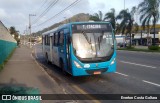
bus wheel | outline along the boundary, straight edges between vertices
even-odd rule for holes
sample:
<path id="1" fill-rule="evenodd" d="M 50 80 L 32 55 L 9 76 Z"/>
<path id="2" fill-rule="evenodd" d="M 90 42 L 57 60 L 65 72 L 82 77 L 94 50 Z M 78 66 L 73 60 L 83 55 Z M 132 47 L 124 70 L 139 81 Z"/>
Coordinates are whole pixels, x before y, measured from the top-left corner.
<path id="1" fill-rule="evenodd" d="M 64 64 L 61 60 L 60 64 L 62 71 L 64 75 L 67 75 L 67 73 L 64 68 Z"/>

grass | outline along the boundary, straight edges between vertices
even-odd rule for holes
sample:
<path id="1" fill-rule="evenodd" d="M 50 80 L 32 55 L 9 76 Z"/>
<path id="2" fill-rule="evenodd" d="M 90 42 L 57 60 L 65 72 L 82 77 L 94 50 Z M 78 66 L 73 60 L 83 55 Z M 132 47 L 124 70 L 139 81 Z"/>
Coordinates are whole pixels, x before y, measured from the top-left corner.
<path id="1" fill-rule="evenodd" d="M 155 52 L 160 53 L 160 49 L 158 50 L 152 50 L 146 49 L 142 49 L 131 47 L 128 47 L 124 48 L 119 48 L 116 50 L 123 50 L 132 51 L 145 52 Z"/>
<path id="2" fill-rule="evenodd" d="M 0 65 L 0 72 L 4 67 L 4 63 L 3 63 L 1 64 Z"/>
<path id="3" fill-rule="evenodd" d="M 13 54 L 16 48 L 15 47 L 12 51 L 4 61 L 1 65 L 0 63 L 0 71 L 3 69 L 5 64 L 6 64 Z"/>

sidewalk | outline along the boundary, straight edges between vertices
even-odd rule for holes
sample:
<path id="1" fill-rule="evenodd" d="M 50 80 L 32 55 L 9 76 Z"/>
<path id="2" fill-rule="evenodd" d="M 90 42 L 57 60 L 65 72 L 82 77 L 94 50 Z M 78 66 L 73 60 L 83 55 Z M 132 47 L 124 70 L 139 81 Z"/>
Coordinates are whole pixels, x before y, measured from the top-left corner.
<path id="1" fill-rule="evenodd" d="M 4 68 L 0 73 L 0 86 L 14 86 L 38 88 L 41 94 L 56 94 L 63 93 L 62 88 L 53 80 L 49 77 L 35 61 L 31 54 L 32 52 L 32 50 L 24 46 L 19 47 L 21 48 L 17 48 L 10 59 L 6 64 Z"/>

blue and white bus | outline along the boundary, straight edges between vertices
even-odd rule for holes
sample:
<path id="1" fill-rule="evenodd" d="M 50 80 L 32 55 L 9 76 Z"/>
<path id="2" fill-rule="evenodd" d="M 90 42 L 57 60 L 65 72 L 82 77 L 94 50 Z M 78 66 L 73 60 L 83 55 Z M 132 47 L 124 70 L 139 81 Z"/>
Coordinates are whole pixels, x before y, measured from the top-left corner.
<path id="1" fill-rule="evenodd" d="M 50 62 L 55 65 L 61 68 L 62 68 L 63 72 L 66 72 L 74 76 L 77 76 L 92 75 L 105 73 L 114 72 L 116 71 L 116 42 L 114 34 L 114 30 L 112 28 L 111 24 L 108 22 L 72 22 L 74 23 L 69 23 L 54 29 L 46 32 L 42 34 L 42 46 L 43 52 L 47 62 Z"/>

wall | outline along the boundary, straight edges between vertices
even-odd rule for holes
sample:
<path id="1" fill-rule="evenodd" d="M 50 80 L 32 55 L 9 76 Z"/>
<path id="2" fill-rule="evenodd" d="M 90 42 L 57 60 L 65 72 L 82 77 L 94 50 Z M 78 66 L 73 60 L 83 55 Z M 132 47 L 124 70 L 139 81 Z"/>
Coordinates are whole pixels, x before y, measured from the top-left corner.
<path id="1" fill-rule="evenodd" d="M 3 63 L 9 55 L 13 50 L 15 47 L 16 49 L 17 43 L 13 36 L 12 37 L 8 30 L 0 20 L 0 65 L 3 64 Z"/>

